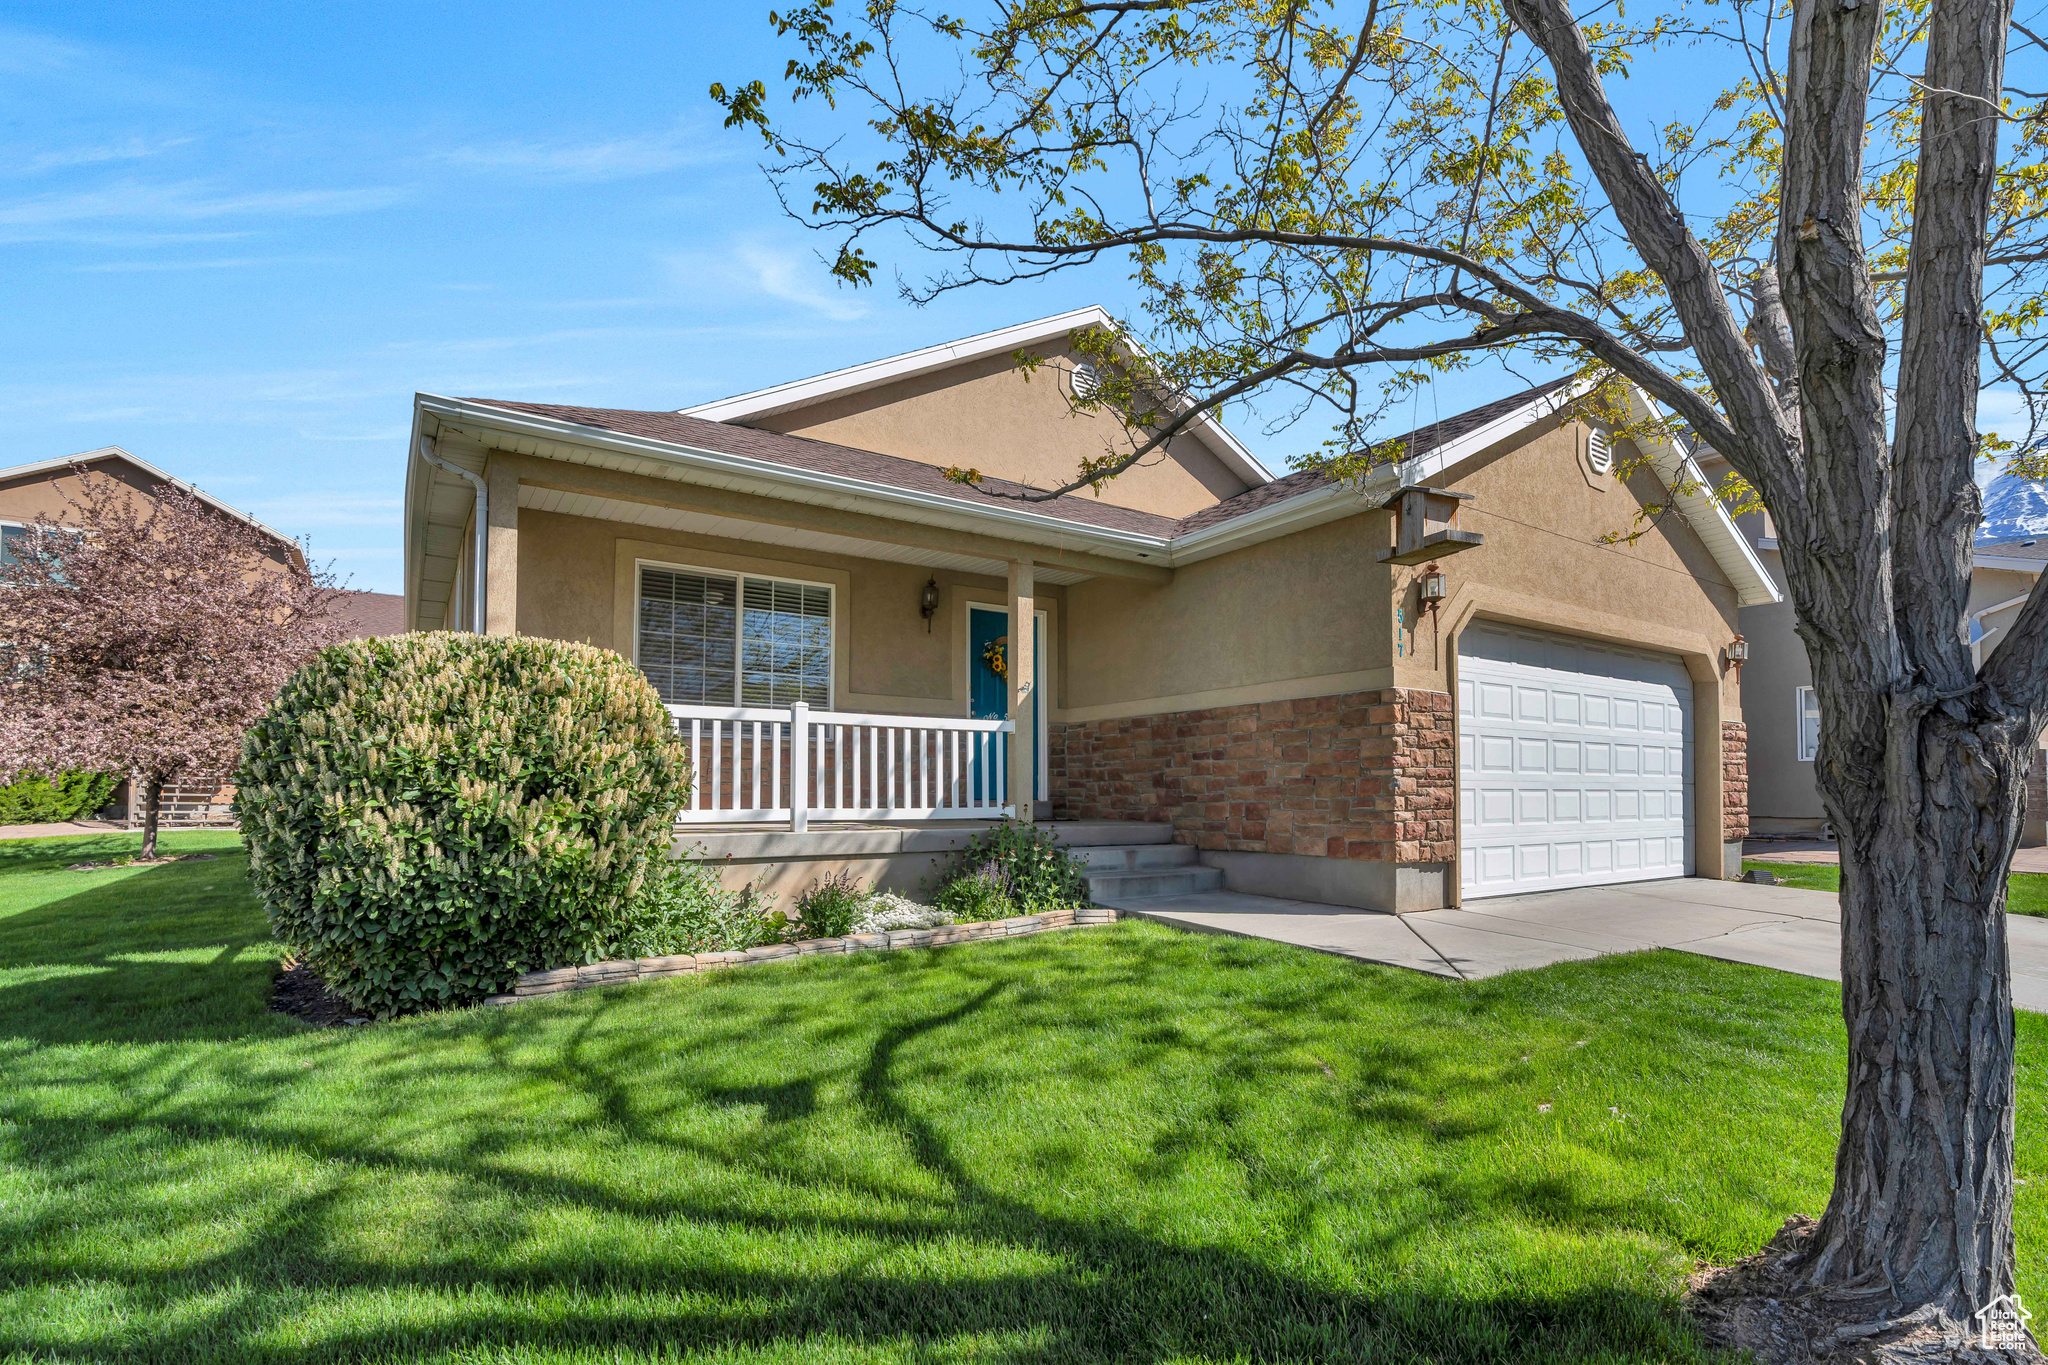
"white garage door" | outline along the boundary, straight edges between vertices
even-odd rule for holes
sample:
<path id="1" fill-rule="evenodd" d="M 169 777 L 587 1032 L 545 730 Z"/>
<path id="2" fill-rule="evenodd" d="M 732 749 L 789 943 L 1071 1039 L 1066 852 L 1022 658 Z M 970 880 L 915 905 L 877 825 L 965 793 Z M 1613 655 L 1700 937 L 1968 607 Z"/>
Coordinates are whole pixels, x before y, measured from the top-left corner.
<path id="1" fill-rule="evenodd" d="M 1461 879 L 1464 898 L 1689 875 L 1694 832 L 1691 678 L 1676 658 L 1488 623 L 1474 623 L 1458 640 Z"/>

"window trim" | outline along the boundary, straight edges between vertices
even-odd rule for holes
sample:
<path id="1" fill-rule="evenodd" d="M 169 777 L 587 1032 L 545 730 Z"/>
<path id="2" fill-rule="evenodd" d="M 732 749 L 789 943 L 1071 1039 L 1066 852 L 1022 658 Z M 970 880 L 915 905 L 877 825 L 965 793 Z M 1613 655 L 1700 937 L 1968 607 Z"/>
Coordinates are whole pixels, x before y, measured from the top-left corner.
<path id="1" fill-rule="evenodd" d="M 644 568 L 734 579 L 738 587 L 733 663 L 734 707 L 742 709 L 789 709 L 785 707 L 747 708 L 741 697 L 741 678 L 744 643 L 745 583 L 749 578 L 824 589 L 828 595 L 827 627 L 828 635 L 827 702 L 822 709 L 835 712 L 838 708 L 839 633 L 838 618 L 840 606 L 837 583 L 747 570 L 696 565 L 635 556 L 631 584 L 631 600 L 633 627 L 633 664 L 641 668 L 641 583 Z"/>
<path id="2" fill-rule="evenodd" d="M 1814 762 L 1817 753 L 1818 731 L 1816 727 L 1814 752 L 1805 751 L 1804 722 L 1807 716 L 1807 697 L 1813 697 L 1813 714 L 1818 722 L 1819 711 L 1816 690 L 1808 685 L 1795 686 L 1795 758 L 1801 762 Z"/>

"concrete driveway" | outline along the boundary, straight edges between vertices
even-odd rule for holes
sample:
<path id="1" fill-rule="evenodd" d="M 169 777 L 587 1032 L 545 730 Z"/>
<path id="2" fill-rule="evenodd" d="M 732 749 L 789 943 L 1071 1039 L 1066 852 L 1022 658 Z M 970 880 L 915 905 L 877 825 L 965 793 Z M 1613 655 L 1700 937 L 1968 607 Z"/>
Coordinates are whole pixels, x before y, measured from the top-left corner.
<path id="1" fill-rule="evenodd" d="M 1665 948 L 1827 979 L 1839 979 L 1839 911 L 1832 893 L 1723 881 L 1688 878 L 1480 900 L 1467 907 L 1398 916 L 1225 892 L 1133 901 L 1118 907 L 1123 913 L 1191 930 L 1255 937 L 1464 980 L 1612 953 Z M 2008 915 L 2015 1001 L 2019 1008 L 2048 1013 L 2048 919 Z"/>

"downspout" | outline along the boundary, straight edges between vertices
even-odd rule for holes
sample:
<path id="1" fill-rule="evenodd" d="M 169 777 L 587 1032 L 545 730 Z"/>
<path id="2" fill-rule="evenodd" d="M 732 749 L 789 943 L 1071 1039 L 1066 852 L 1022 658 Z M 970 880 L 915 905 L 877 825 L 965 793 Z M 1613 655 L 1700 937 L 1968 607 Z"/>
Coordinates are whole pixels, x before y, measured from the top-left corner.
<path id="1" fill-rule="evenodd" d="M 422 457 L 434 467 L 468 481 L 474 489 L 473 606 L 473 632 L 485 634 L 487 625 L 487 599 L 488 485 L 483 477 L 440 457 L 434 450 L 434 439 L 421 434 L 416 437 L 416 448 Z"/>
<path id="2" fill-rule="evenodd" d="M 1973 658 L 1973 666 L 1981 668 L 1983 647 L 1998 628 L 1982 631 L 1982 619 L 1989 615 L 2018 605 L 2026 601 L 2028 594 L 2022 594 L 1970 614 L 1968 619 L 1971 626 L 1983 632 L 1970 642 Z"/>

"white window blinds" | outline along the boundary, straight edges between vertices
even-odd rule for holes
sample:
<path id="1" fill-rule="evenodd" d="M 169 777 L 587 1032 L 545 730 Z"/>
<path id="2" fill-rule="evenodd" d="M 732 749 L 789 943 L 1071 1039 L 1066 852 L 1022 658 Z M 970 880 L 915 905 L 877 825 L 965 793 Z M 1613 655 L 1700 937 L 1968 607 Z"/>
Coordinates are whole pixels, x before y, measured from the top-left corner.
<path id="1" fill-rule="evenodd" d="M 823 708 L 831 703 L 832 651 L 832 588 L 760 577 L 641 566 L 638 602 L 638 662 L 666 704 L 787 706 L 799 700 Z"/>
<path id="2" fill-rule="evenodd" d="M 1810 687 L 1796 688 L 1796 703 L 1798 759 L 1803 762 L 1813 761 L 1817 752 L 1820 723 L 1820 715 L 1816 691 Z"/>

